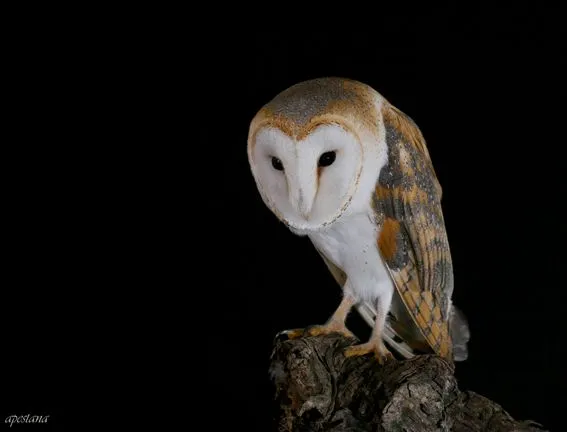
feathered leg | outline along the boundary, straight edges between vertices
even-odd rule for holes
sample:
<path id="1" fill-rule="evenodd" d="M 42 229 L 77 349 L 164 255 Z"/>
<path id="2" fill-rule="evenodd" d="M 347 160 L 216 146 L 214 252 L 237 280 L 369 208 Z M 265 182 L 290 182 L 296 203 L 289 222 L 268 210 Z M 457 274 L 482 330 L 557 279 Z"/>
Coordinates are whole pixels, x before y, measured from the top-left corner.
<path id="1" fill-rule="evenodd" d="M 380 364 L 386 363 L 384 362 L 394 357 L 384 344 L 383 339 L 384 329 L 388 312 L 391 305 L 393 292 L 388 293 L 385 293 L 379 297 L 376 303 L 376 315 L 375 322 L 372 333 L 368 342 L 356 345 L 346 348 L 345 353 L 346 357 L 366 355 L 373 352 Z"/>

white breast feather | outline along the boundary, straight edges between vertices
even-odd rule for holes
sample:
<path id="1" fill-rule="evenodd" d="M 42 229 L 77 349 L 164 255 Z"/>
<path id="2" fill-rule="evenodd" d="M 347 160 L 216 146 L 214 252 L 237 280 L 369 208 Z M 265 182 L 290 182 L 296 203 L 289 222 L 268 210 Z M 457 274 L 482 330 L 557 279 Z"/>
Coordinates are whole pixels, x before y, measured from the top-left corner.
<path id="1" fill-rule="evenodd" d="M 375 223 L 369 216 L 370 212 L 370 207 L 367 214 L 361 213 L 347 216 L 334 224 L 327 230 L 310 234 L 309 236 L 314 245 L 329 259 L 349 276 L 346 287 L 357 300 L 373 303 L 380 296 L 394 290 L 394 286 L 388 271 L 380 255 L 377 247 L 378 229 Z"/>

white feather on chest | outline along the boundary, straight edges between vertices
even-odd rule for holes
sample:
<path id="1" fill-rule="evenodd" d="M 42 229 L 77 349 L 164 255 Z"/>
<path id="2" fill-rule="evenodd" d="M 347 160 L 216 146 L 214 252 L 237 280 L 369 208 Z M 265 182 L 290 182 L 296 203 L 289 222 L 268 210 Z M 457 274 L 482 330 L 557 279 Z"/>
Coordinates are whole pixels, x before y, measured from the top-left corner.
<path id="1" fill-rule="evenodd" d="M 370 210 L 368 214 L 362 213 L 353 214 L 339 220 L 326 230 L 308 234 L 313 243 L 326 257 L 347 274 L 347 282 L 344 289 L 353 295 L 356 299 L 374 304 L 377 298 L 394 290 L 393 282 L 377 248 L 377 241 L 379 229 L 369 216 Z"/>

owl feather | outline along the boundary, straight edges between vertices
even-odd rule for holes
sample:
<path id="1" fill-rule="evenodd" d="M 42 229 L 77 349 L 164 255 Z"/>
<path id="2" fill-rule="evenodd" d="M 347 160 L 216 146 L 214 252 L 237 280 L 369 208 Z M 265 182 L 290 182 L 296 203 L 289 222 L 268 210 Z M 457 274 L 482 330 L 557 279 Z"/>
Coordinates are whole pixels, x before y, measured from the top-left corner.
<path id="1" fill-rule="evenodd" d="M 388 162 L 381 172 L 373 199 L 375 211 L 383 218 L 382 227 L 378 241 L 378 247 L 392 277 L 398 293 L 422 335 L 434 352 L 443 357 L 452 357 L 452 340 L 449 328 L 453 282 L 452 261 L 440 204 L 442 191 L 436 176 L 425 141 L 420 131 L 412 120 L 390 104 L 384 104 L 383 115 L 388 153 Z"/>
<path id="2" fill-rule="evenodd" d="M 375 217 L 383 222 L 377 244 L 393 280 L 398 294 L 408 312 L 412 322 L 405 316 L 396 317 L 390 314 L 385 330 L 385 340 L 399 353 L 408 359 L 416 352 L 425 351 L 427 347 L 440 356 L 453 360 L 462 361 L 468 356 L 467 344 L 470 334 L 465 315 L 452 304 L 453 281 L 452 260 L 441 207 L 442 190 L 433 166 L 423 135 L 412 119 L 390 104 L 385 103 L 382 111 L 388 149 L 388 163 L 382 169 L 373 198 Z M 318 250 L 330 272 L 341 287 L 346 283 L 346 274 Z M 355 307 L 369 325 L 373 324 L 376 311 L 372 303 L 364 301 Z M 407 325 L 416 325 L 422 338 L 408 337 Z"/>
<path id="3" fill-rule="evenodd" d="M 352 304 L 374 330 L 370 341 L 351 350 L 351 355 L 360 355 L 372 348 L 380 360 L 388 356 L 381 342 L 382 338 L 401 355 L 408 357 L 420 352 L 433 352 L 449 360 L 464 360 L 467 356 L 467 343 L 470 335 L 464 314 L 453 306 L 451 299 L 453 291 L 453 267 L 441 206 L 442 190 L 436 175 L 424 137 L 414 122 L 369 86 L 348 79 L 322 78 L 299 83 L 282 92 L 259 111 L 250 124 L 248 155 L 258 189 L 267 207 L 297 235 L 308 235 L 333 276 L 344 292 L 343 300 L 327 324 L 316 331 L 345 331 L 344 320 Z"/>

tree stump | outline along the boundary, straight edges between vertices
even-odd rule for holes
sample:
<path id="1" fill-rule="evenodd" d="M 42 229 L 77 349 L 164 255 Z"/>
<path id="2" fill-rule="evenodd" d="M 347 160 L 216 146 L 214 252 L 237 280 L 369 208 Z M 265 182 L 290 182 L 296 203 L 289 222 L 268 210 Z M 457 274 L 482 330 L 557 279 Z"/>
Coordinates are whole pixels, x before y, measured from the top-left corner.
<path id="1" fill-rule="evenodd" d="M 453 373 L 455 368 L 450 363 L 435 355 L 420 355 L 408 360 L 392 360 L 381 366 L 372 355 L 361 357 L 346 358 L 343 353 L 344 348 L 359 342 L 336 334 L 287 340 L 284 333 L 276 337 L 271 359 L 270 375 L 275 388 L 276 410 L 276 430 L 283 432 L 300 431 L 358 432 L 369 431 L 385 432 L 404 431 L 502 432 L 506 431 L 525 432 L 543 431 L 542 425 L 529 421 L 516 421 L 498 404 L 471 391 L 460 391 Z"/>

